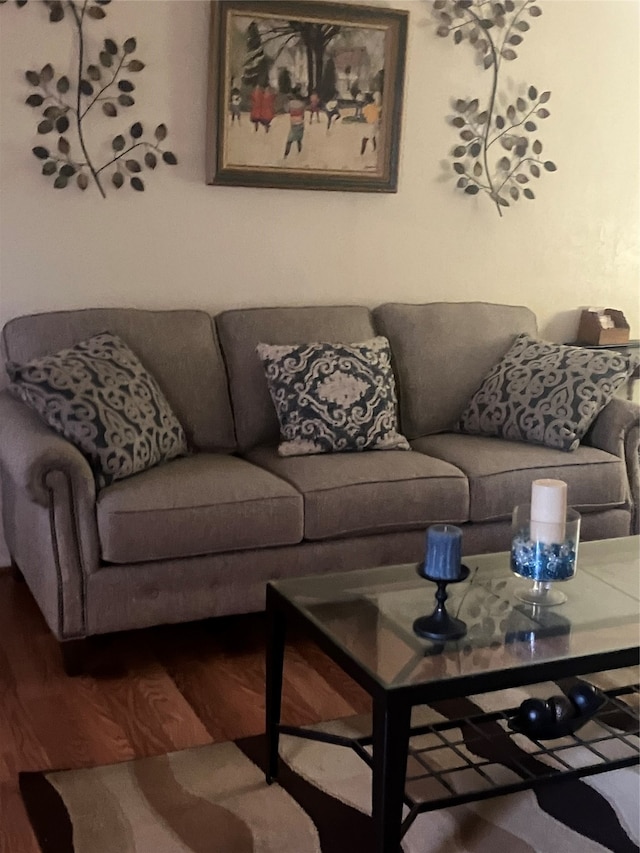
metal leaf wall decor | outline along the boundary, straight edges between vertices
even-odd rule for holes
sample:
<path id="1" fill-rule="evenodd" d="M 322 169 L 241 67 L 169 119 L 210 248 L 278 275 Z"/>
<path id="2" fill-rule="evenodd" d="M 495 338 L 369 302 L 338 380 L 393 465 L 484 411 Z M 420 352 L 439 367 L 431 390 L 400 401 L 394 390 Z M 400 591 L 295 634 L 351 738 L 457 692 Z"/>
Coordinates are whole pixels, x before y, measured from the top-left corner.
<path id="1" fill-rule="evenodd" d="M 454 101 L 450 123 L 457 131 L 459 140 L 451 152 L 452 168 L 460 190 L 471 196 L 486 192 L 502 217 L 502 209 L 510 206 L 522 198 L 531 200 L 536 197 L 531 186 L 545 171 L 552 172 L 557 168 L 554 162 L 543 157 L 543 145 L 538 136 L 538 123 L 551 115 L 546 106 L 551 96 L 551 91 L 540 91 L 533 85 L 523 85 L 520 97 L 506 96 L 499 90 L 499 77 L 503 63 L 517 59 L 517 52 L 532 24 L 543 12 L 535 0 L 493 2 L 489 0 L 433 0 L 433 11 L 437 21 L 437 35 L 444 38 L 451 36 L 456 45 L 467 43 L 475 52 L 478 62 L 484 70 L 492 72 L 492 82 L 488 102 L 482 105 L 478 98 L 459 98 Z M 499 108 L 498 101 L 507 105 Z"/>
<path id="2" fill-rule="evenodd" d="M 127 130 L 112 137 L 110 141 L 111 153 L 106 162 L 99 164 L 89 150 L 85 128 L 87 121 L 98 110 L 111 119 L 121 119 L 135 104 L 135 84 L 132 78 L 146 67 L 144 63 L 133 56 L 137 49 L 137 39 L 131 36 L 120 43 L 111 38 L 104 38 L 96 60 L 92 62 L 87 56 L 87 39 L 85 28 L 88 23 L 103 20 L 106 16 L 105 8 L 112 0 L 34 0 L 38 6 L 46 7 L 50 23 L 58 23 L 66 18 L 71 20 L 77 32 L 77 58 L 75 75 L 58 74 L 51 63 L 47 63 L 39 70 L 27 70 L 24 77 L 34 90 L 26 99 L 26 104 L 39 112 L 37 133 L 47 138 L 47 144 L 37 144 L 31 151 L 42 164 L 42 174 L 52 179 L 54 188 L 62 189 L 73 184 L 85 191 L 92 182 L 106 199 L 104 184 L 107 179 L 117 190 L 127 182 L 135 191 L 145 191 L 143 169 L 154 170 L 160 162 L 176 166 L 177 159 L 173 152 L 160 148 L 168 133 L 166 124 L 157 124 L 150 139 L 140 121 L 127 122 Z M 16 0 L 17 7 L 24 7 L 29 0 Z"/>

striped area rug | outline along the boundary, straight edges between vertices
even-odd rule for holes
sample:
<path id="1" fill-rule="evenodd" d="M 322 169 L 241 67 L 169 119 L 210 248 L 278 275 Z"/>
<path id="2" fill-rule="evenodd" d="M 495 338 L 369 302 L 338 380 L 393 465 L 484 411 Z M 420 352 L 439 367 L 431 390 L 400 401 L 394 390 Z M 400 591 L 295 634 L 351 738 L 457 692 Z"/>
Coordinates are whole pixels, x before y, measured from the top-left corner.
<path id="1" fill-rule="evenodd" d="M 287 736 L 281 738 L 281 766 L 277 784 L 267 786 L 264 776 L 265 737 L 257 736 L 114 765 L 78 770 L 20 774 L 21 792 L 43 853 L 367 853 L 375 848 L 370 816 L 370 773 L 366 763 L 348 748 Z M 566 780 L 527 791 L 420 814 L 403 839 L 403 853 L 600 853 L 638 853 L 640 784 L 637 767 L 629 767 L 578 780 Z M 546 698 L 559 691 L 557 685 L 547 683 L 523 690 L 507 690 L 415 710 L 414 724 L 431 723 L 518 705 L 528 695 Z M 546 771 L 553 760 L 537 754 L 534 742 L 498 734 L 491 759 L 507 778 L 515 762 Z M 370 722 L 365 716 L 323 724 L 322 729 L 349 736 L 369 732 Z M 478 753 L 478 748 L 462 727 L 456 730 L 469 753 Z M 637 731 L 625 733 L 623 744 L 638 746 Z M 578 765 L 586 759 L 574 747 L 571 759 Z"/>

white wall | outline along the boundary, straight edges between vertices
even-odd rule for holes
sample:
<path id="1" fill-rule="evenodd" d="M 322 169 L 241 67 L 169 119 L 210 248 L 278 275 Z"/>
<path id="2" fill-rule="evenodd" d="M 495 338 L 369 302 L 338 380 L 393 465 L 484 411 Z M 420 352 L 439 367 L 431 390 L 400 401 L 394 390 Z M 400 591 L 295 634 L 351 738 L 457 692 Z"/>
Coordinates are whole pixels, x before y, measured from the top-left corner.
<path id="1" fill-rule="evenodd" d="M 148 66 L 136 79 L 138 100 L 129 121 L 111 120 L 96 136 L 97 141 L 125 129 L 134 118 L 152 126 L 164 120 L 180 166 L 157 168 L 143 194 L 124 188 L 104 201 L 93 191 L 53 191 L 30 150 L 44 139 L 34 133 L 36 114 L 23 103 L 30 90 L 22 73 L 51 61 L 58 70 L 72 70 L 73 31 L 68 21 L 50 25 L 41 4 L 30 3 L 22 10 L 9 2 L 0 9 L 0 323 L 25 312 L 85 306 L 200 307 L 214 312 L 230 306 L 249 305 L 482 299 L 530 306 L 538 315 L 541 334 L 556 341 L 573 338 L 581 306 L 604 305 L 622 309 L 631 323 L 633 337 L 640 337 L 639 269 L 640 7 L 636 0 L 540 0 L 543 15 L 534 21 L 504 81 L 513 88 L 531 84 L 551 91 L 550 116 L 539 128 L 547 156 L 559 165 L 556 174 L 544 174 L 536 186 L 536 201 L 519 203 L 500 218 L 485 196 L 465 197 L 443 175 L 443 163 L 456 137 L 445 121 L 451 98 L 485 94 L 491 78 L 476 67 L 469 48 L 435 36 L 429 3 L 417 0 L 383 4 L 410 10 L 410 19 L 399 188 L 397 195 L 214 187 L 204 184 L 205 119 L 209 6 L 204 0 L 118 0 L 107 7 L 107 19 L 89 25 L 94 38 L 137 36 L 139 56 Z"/>

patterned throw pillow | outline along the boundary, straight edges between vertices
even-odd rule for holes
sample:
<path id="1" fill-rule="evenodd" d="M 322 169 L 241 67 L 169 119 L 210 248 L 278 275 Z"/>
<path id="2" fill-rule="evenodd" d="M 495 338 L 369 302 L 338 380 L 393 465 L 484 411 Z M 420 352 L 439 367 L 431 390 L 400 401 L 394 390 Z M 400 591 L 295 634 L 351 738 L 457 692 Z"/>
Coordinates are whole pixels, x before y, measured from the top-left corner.
<path id="1" fill-rule="evenodd" d="M 598 350 L 539 341 L 526 334 L 521 334 L 500 362 L 488 374 L 468 405 L 455 429 L 460 432 L 525 441 L 567 451 L 575 450 L 598 414 L 625 382 L 634 365 L 634 358 L 614 351 Z"/>
<path id="2" fill-rule="evenodd" d="M 36 358 L 25 364 L 7 363 L 7 370 L 12 381 L 9 387 L 12 393 L 36 411 L 47 424 L 75 445 L 88 458 L 100 487 L 152 467 L 159 463 L 187 453 L 187 446 L 184 431 L 154 378 L 149 374 L 129 347 L 117 336 L 104 332 L 58 353 Z"/>
<path id="3" fill-rule="evenodd" d="M 316 343 L 300 345 L 278 345 L 258 344 L 257 351 L 262 360 L 269 389 L 280 422 L 281 442 L 278 451 L 283 457 L 331 452 L 398 449 L 410 450 L 409 442 L 398 432 L 396 395 L 389 343 L 383 336 L 360 343 L 348 344 Z"/>

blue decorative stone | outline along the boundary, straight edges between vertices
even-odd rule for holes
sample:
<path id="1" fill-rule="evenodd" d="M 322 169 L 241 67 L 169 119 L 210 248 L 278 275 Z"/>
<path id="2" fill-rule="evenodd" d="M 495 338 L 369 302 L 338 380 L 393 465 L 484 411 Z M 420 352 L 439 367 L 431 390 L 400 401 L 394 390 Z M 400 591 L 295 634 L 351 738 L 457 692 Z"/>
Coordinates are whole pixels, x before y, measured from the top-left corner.
<path id="1" fill-rule="evenodd" d="M 513 539 L 511 551 L 511 570 L 521 576 L 539 582 L 565 581 L 573 577 L 576 569 L 576 543 L 571 540 L 567 540 L 561 544 L 545 544 L 538 541 L 534 541 L 522 535 Z"/>

